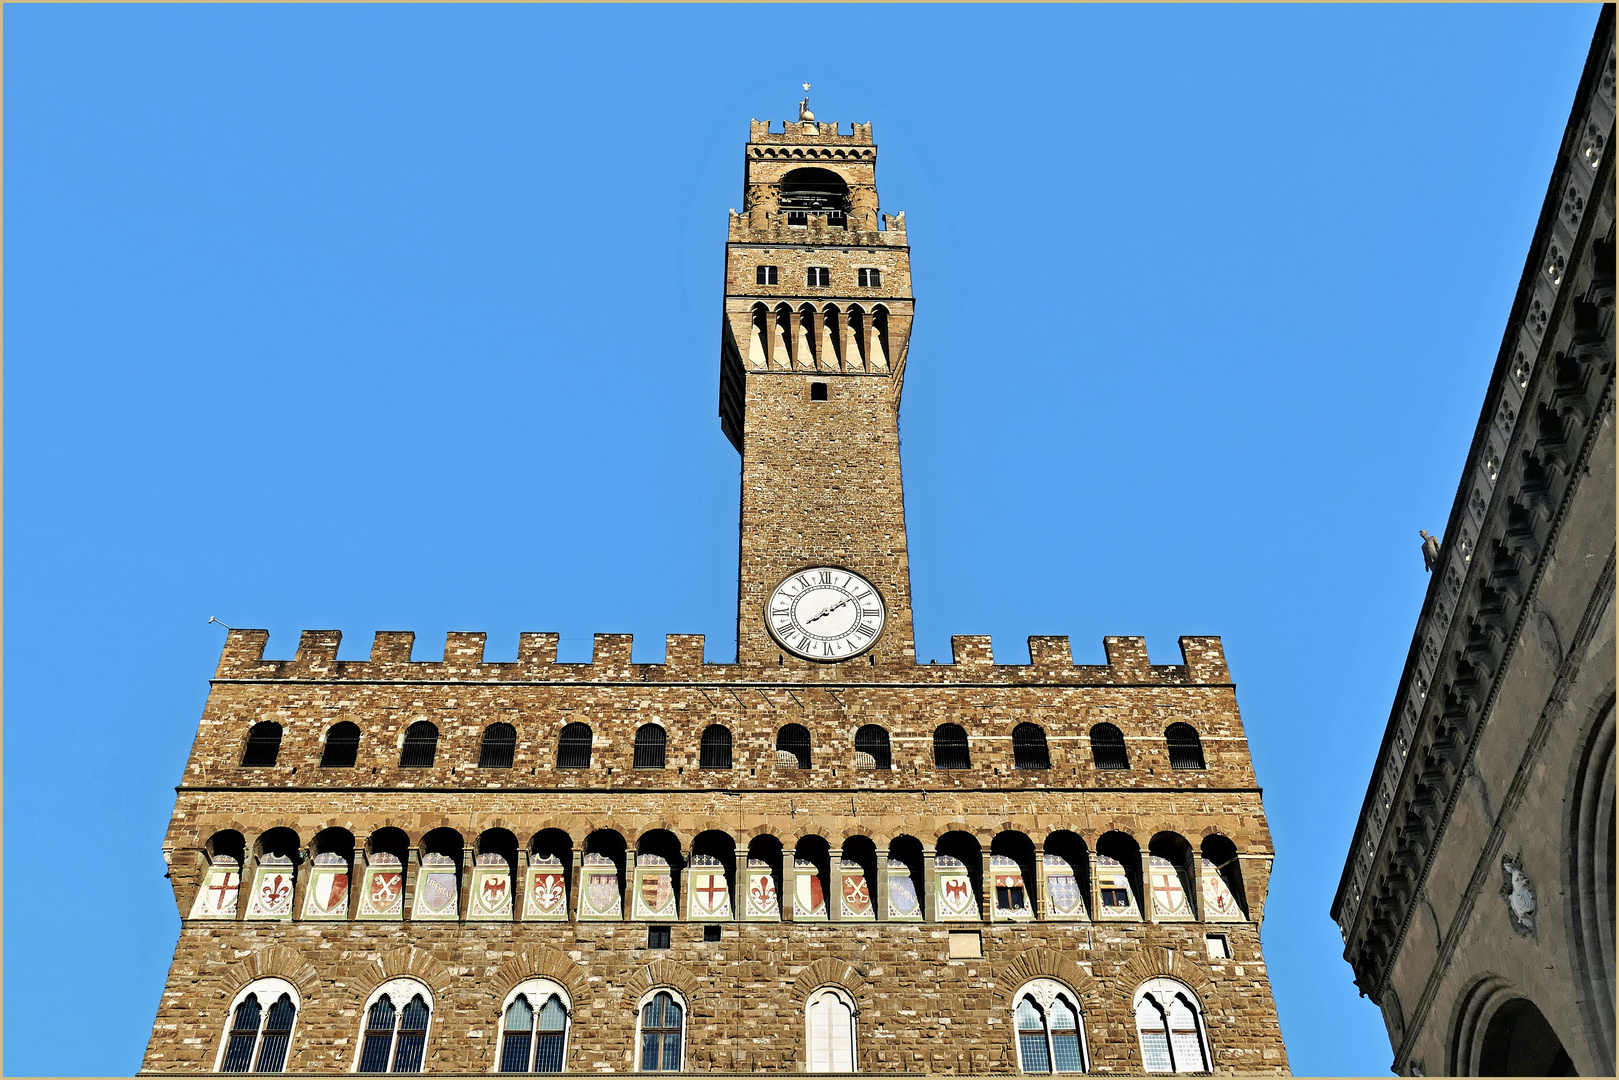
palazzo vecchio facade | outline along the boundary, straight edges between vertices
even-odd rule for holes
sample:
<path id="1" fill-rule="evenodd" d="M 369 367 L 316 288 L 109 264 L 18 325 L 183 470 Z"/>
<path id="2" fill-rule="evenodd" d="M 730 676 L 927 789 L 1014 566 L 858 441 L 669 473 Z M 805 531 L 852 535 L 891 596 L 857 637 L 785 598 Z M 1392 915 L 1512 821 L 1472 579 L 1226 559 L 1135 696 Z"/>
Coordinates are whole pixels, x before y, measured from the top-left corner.
<path id="1" fill-rule="evenodd" d="M 181 927 L 143 1072 L 808 1072 L 812 1073 L 1285 1072 L 1288 1067 L 1259 939 L 1273 848 L 1219 639 L 1182 637 L 1182 664 L 1150 665 L 1142 638 L 1106 637 L 1106 665 L 1075 665 L 1066 637 L 1030 637 L 1030 664 L 997 664 L 986 636 L 954 636 L 951 665 L 915 663 L 897 419 L 914 310 L 905 215 L 879 215 L 871 125 L 816 122 L 806 103 L 784 130 L 754 121 L 745 151 L 745 209 L 729 216 L 719 368 L 721 428 L 743 458 L 736 662 L 706 663 L 701 635 L 669 634 L 665 663 L 632 663 L 629 635 L 597 634 L 591 663 L 558 663 L 556 633 L 524 633 L 516 663 L 485 663 L 483 633 L 450 633 L 440 662 L 412 661 L 412 633 L 377 633 L 367 661 L 338 660 L 339 632 L 305 631 L 293 659 L 265 659 L 266 631 L 229 631 L 163 844 Z"/>

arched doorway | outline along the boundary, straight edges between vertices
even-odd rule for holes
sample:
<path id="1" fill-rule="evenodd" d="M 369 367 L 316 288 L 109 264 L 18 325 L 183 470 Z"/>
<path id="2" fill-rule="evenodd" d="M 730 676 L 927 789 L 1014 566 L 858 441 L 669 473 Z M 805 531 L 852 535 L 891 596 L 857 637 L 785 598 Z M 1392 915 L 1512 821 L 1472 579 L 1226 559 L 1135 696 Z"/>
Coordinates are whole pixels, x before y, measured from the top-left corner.
<path id="1" fill-rule="evenodd" d="M 1570 1058 L 1558 1037 L 1537 1007 L 1528 999 L 1516 998 L 1499 1007 L 1490 1020 L 1480 1047 L 1478 1076 L 1577 1076 Z"/>

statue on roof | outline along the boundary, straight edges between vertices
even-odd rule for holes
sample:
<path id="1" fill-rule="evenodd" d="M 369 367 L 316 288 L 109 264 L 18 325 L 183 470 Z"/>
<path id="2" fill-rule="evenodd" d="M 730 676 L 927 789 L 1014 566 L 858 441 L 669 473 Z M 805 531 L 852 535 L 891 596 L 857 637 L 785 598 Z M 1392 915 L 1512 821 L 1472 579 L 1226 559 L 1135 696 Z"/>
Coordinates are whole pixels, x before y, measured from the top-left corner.
<path id="1" fill-rule="evenodd" d="M 802 85 L 806 95 L 800 103 L 799 116 L 800 122 L 811 123 L 815 122 L 815 116 L 808 106 L 808 92 L 810 88 L 810 84 L 806 82 Z"/>

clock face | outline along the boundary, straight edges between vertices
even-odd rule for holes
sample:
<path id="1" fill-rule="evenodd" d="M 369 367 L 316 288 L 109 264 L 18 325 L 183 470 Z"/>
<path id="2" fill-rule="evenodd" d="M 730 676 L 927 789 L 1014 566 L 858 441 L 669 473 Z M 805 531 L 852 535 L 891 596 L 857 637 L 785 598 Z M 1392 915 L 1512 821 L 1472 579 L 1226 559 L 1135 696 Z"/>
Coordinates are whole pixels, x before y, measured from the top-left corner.
<path id="1" fill-rule="evenodd" d="M 878 637 L 885 622 L 885 605 L 873 585 L 858 575 L 840 568 L 818 567 L 799 571 L 782 582 L 772 593 L 766 608 L 767 624 L 777 642 L 800 657 L 821 661 L 835 661 L 850 658 L 866 650 Z"/>

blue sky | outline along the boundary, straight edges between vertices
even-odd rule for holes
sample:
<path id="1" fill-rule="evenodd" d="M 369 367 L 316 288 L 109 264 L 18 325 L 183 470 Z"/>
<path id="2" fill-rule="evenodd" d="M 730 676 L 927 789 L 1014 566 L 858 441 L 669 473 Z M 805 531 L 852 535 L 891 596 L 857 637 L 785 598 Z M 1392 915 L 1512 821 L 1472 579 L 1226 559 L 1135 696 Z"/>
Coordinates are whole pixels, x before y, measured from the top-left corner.
<path id="1" fill-rule="evenodd" d="M 787 118 L 807 80 L 820 118 L 874 122 L 884 211 L 907 211 L 918 306 L 901 421 L 919 659 L 948 661 L 950 634 L 992 633 L 1000 660 L 1025 660 L 1028 634 L 1071 634 L 1077 661 L 1101 663 L 1104 634 L 1145 634 L 1155 662 L 1176 662 L 1179 634 L 1223 635 L 1278 851 L 1263 938 L 1293 1068 L 1301 1074 L 1383 1074 L 1391 1057 L 1376 1008 L 1356 995 L 1328 909 L 1426 583 L 1416 529 L 1443 527 L 1597 15 L 1596 6 L 924 7 L 130 6 L 10 6 L 5 13 L 6 306 L 5 1067 L 12 1074 L 128 1074 L 138 1067 L 178 928 L 159 846 L 223 634 L 206 619 L 271 630 L 269 656 L 291 656 L 300 628 L 341 628 L 343 657 L 364 657 L 375 629 L 414 629 L 418 658 L 437 658 L 446 630 L 486 630 L 491 659 L 514 659 L 520 630 L 560 631 L 563 659 L 587 659 L 593 632 L 635 632 L 637 660 L 660 660 L 666 632 L 705 632 L 712 660 L 733 655 L 739 461 L 715 417 L 725 210 L 737 206 L 748 118 Z M 99 1002 L 87 1024 L 82 996 L 93 973 Z"/>

